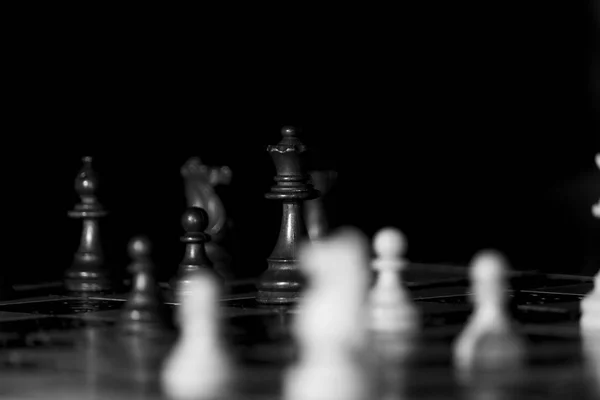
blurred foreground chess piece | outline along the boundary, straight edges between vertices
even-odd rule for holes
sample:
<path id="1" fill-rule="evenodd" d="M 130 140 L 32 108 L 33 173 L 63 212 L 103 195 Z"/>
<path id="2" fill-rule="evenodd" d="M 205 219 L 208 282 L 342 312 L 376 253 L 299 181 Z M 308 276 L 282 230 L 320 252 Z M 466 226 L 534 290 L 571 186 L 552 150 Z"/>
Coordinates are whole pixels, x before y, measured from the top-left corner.
<path id="1" fill-rule="evenodd" d="M 523 337 L 516 331 L 514 322 L 508 306 L 508 266 L 504 256 L 495 251 L 481 251 L 474 257 L 470 267 L 471 290 L 473 294 L 473 310 L 464 328 L 454 342 L 454 363 L 459 378 L 463 383 L 472 382 L 478 378 L 478 372 L 485 376 L 489 373 L 509 378 L 509 375 L 521 373 L 526 361 L 526 344 Z"/>
<path id="2" fill-rule="evenodd" d="M 588 293 L 580 303 L 580 329 L 582 341 L 582 347 L 588 372 L 591 374 L 591 378 L 598 384 L 598 390 L 600 390 L 600 271 L 595 275 L 594 282 L 594 286 L 591 292 Z"/>
<path id="3" fill-rule="evenodd" d="M 185 233 L 181 238 L 181 242 L 185 244 L 185 251 L 184 256 L 180 264 L 176 275 L 171 282 L 170 286 L 174 291 L 176 299 L 180 299 L 180 297 L 189 293 L 190 276 L 197 270 L 202 270 L 207 271 L 214 275 L 218 281 L 223 282 L 223 278 L 214 270 L 212 260 L 208 257 L 205 245 L 211 240 L 211 236 L 204 231 L 208 228 L 209 218 L 208 214 L 203 208 L 195 207 L 189 207 L 182 216 L 181 223 Z"/>
<path id="4" fill-rule="evenodd" d="M 204 209 L 208 215 L 208 225 L 205 232 L 210 235 L 211 241 L 206 244 L 206 251 L 210 259 L 214 264 L 214 269 L 222 276 L 227 279 L 233 279 L 233 259 L 232 255 L 233 223 L 226 211 L 224 204 L 215 189 L 216 185 L 229 185 L 232 178 L 232 170 L 227 166 L 216 167 L 204 165 L 199 157 L 192 157 L 181 167 L 181 174 L 184 179 L 187 207 L 198 207 Z"/>
<path id="5" fill-rule="evenodd" d="M 312 240 L 319 240 L 329 233 L 329 223 L 324 203 L 324 199 L 334 184 L 338 173 L 334 170 L 315 170 L 310 172 L 311 180 L 316 190 L 320 193 L 319 197 L 305 201 L 304 206 L 304 217 L 306 224 L 309 238 Z"/>
<path id="6" fill-rule="evenodd" d="M 159 334 L 171 327 L 171 319 L 168 314 L 162 294 L 154 275 L 156 271 L 150 255 L 151 251 L 151 245 L 147 237 L 135 237 L 129 242 L 128 249 L 130 256 L 133 260 L 128 269 L 132 276 L 132 285 L 130 293 L 120 315 L 119 323 L 122 330 L 127 333 L 150 335 Z"/>
<path id="7" fill-rule="evenodd" d="M 375 282 L 369 294 L 369 302 L 371 310 L 371 329 L 376 332 L 387 332 L 409 336 L 417 332 L 420 327 L 420 316 L 418 310 L 413 304 L 410 294 L 402 283 L 402 272 L 408 263 L 404 258 L 407 246 L 406 239 L 402 232 L 395 228 L 388 227 L 378 231 L 373 240 L 373 246 L 375 254 L 375 258 L 372 263 L 373 269 L 377 272 Z"/>
<path id="8" fill-rule="evenodd" d="M 593 206 L 592 211 L 593 215 L 598 218 L 600 218 L 600 198 L 597 203 Z M 595 158 L 596 164 L 599 170 L 600 170 L 600 153 L 597 153 Z"/>
<path id="9" fill-rule="evenodd" d="M 298 348 L 298 356 L 286 369 L 283 376 L 283 399 L 288 400 L 365 400 L 377 398 L 373 394 L 373 371 L 369 358 L 371 352 L 368 342 L 366 299 L 370 280 L 367 266 L 369 262 L 369 247 L 365 236 L 355 228 L 345 228 L 333 233 L 323 240 L 304 243 L 299 250 L 298 268 L 304 273 L 309 284 L 298 302 L 298 310 L 290 326 L 290 333 Z"/>
<path id="10" fill-rule="evenodd" d="M 593 333 L 600 338 L 600 271 L 595 276 L 593 289 L 584 297 L 580 304 L 581 313 L 580 324 L 582 331 Z"/>
<path id="11" fill-rule="evenodd" d="M 302 284 L 302 277 L 297 268 L 296 261 L 297 247 L 302 240 L 307 237 L 302 206 L 304 201 L 316 198 L 320 193 L 311 185 L 309 175 L 304 172 L 304 165 L 303 154 L 306 150 L 305 146 L 296 136 L 296 130 L 291 127 L 284 127 L 281 132 L 282 140 L 276 145 L 270 145 L 267 149 L 273 159 L 277 173 L 275 179 L 276 185 L 264 196 L 268 199 L 283 201 L 283 212 L 278 240 L 273 251 L 267 260 L 268 268 L 261 276 L 257 285 L 258 292 L 257 301 L 264 304 L 286 304 L 293 303 L 299 296 Z"/>
<path id="12" fill-rule="evenodd" d="M 222 293 L 220 283 L 215 279 L 215 275 L 205 270 L 195 270 L 188 274 L 188 295 L 183 298 L 176 310 L 176 319 L 179 330 L 179 336 L 164 360 L 160 373 L 161 386 L 168 398 L 175 400 L 208 399 L 230 399 L 243 398 L 230 395 L 236 381 L 235 364 L 223 332 L 220 302 Z"/>
<path id="13" fill-rule="evenodd" d="M 65 273 L 65 286 L 68 291 L 79 292 L 98 292 L 110 290 L 111 286 L 104 264 L 104 259 L 99 236 L 99 218 L 104 217 L 107 213 L 97 199 L 96 194 L 98 183 L 92 167 L 92 157 L 82 157 L 83 165 L 75 180 L 75 190 L 82 200 L 67 214 L 72 218 L 82 219 L 83 223 L 81 238 L 78 250 L 74 256 L 74 260 L 70 268 Z"/>

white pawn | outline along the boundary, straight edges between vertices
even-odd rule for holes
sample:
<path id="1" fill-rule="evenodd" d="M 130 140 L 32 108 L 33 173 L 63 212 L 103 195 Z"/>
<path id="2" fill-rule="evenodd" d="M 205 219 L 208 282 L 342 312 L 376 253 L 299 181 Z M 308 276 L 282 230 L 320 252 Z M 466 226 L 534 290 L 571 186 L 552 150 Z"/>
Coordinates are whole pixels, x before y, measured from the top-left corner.
<path id="1" fill-rule="evenodd" d="M 317 242 L 306 244 L 300 249 L 298 261 L 300 270 L 305 274 L 308 284 L 299 305 L 299 309 L 292 323 L 292 333 L 299 350 L 298 360 L 287 369 L 284 376 L 284 400 L 368 400 L 372 398 L 364 361 L 366 338 L 365 304 L 368 287 L 368 242 L 357 231 L 344 231 Z"/>
<path id="2" fill-rule="evenodd" d="M 595 217 L 600 218 L 600 198 L 597 203 L 594 206 L 593 204 L 592 212 Z M 600 169 L 600 153 L 597 153 L 595 159 L 597 167 Z"/>
<path id="3" fill-rule="evenodd" d="M 594 289 L 584 297 L 580 304 L 581 308 L 580 326 L 581 330 L 582 344 L 586 363 L 589 372 L 597 384 L 600 385 L 600 271 L 595 275 L 594 284 Z"/>
<path id="4" fill-rule="evenodd" d="M 580 325 L 582 332 L 596 335 L 600 337 L 600 271 L 595 275 L 594 282 L 594 289 L 586 295 L 582 300 L 580 305 L 581 309 Z"/>
<path id="5" fill-rule="evenodd" d="M 161 374 L 161 381 L 163 390 L 171 399 L 182 400 L 197 400 L 221 398 L 225 393 L 232 380 L 232 363 L 222 338 L 220 330 L 220 287 L 215 277 L 207 272 L 199 270 L 194 272 L 190 277 L 188 285 L 189 290 L 186 295 L 181 298 L 181 302 L 177 310 L 180 332 L 178 340 L 165 360 Z"/>
<path id="6" fill-rule="evenodd" d="M 403 333 L 412 334 L 419 329 L 420 318 L 419 313 L 402 283 L 401 274 L 407 263 L 403 257 L 407 248 L 405 236 L 396 228 L 383 228 L 375 236 L 373 242 L 375 257 L 372 263 L 372 267 L 377 273 L 375 283 L 370 291 L 369 300 L 371 316 L 371 330 L 378 332 Z"/>
<path id="7" fill-rule="evenodd" d="M 512 319 L 507 306 L 508 300 L 507 272 L 508 268 L 502 255 L 493 251 L 482 251 L 473 258 L 470 271 L 471 287 L 474 299 L 474 309 L 464 328 L 455 341 L 453 351 L 454 363 L 460 377 L 468 379 L 475 370 L 490 370 L 500 372 L 515 371 L 522 366 L 525 359 L 525 344 L 521 336 L 515 331 Z"/>

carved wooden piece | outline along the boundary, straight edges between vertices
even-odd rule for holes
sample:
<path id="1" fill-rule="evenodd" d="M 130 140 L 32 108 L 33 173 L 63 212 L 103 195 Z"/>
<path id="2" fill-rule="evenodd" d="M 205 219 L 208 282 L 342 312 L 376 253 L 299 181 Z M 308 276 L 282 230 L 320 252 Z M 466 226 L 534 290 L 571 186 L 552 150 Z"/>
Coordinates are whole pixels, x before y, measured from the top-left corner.
<path id="1" fill-rule="evenodd" d="M 267 269 L 261 276 L 257 286 L 257 301 L 264 304 L 280 304 L 293 303 L 299 296 L 302 286 L 303 277 L 297 268 L 297 248 L 301 240 L 307 237 L 306 229 L 303 218 L 302 203 L 306 200 L 316 198 L 320 193 L 311 185 L 309 175 L 304 172 L 302 155 L 307 149 L 296 136 L 295 128 L 285 127 L 281 131 L 282 139 L 277 145 L 268 146 L 267 150 L 273 159 L 277 173 L 275 179 L 276 185 L 264 196 L 268 199 L 283 201 L 283 213 L 278 240 L 270 256 L 267 260 Z"/>
<path id="2" fill-rule="evenodd" d="M 199 270 L 207 270 L 221 278 L 214 270 L 214 265 L 208 256 L 205 247 L 206 243 L 211 240 L 211 236 L 204 231 L 207 229 L 209 216 L 203 208 L 195 207 L 189 207 L 183 214 L 181 221 L 185 234 L 180 238 L 181 242 L 185 244 L 185 251 L 184 256 L 179 266 L 178 273 L 171 283 L 177 297 L 188 294 L 190 281 L 189 277 L 192 272 Z"/>
<path id="3" fill-rule="evenodd" d="M 184 179 L 185 187 L 185 193 L 188 207 L 198 207 L 204 209 L 208 215 L 208 225 L 205 232 L 210 235 L 211 240 L 205 244 L 206 251 L 216 270 L 222 276 L 228 279 L 233 279 L 233 273 L 232 267 L 233 259 L 231 245 L 233 232 L 231 228 L 233 224 L 220 197 L 215 191 L 215 187 L 219 185 L 228 185 L 232 178 L 232 170 L 227 166 L 214 167 L 203 164 L 200 158 L 192 157 L 181 167 L 181 174 Z"/>
<path id="4" fill-rule="evenodd" d="M 82 201 L 67 214 L 72 218 L 82 219 L 82 232 L 79 247 L 76 253 L 72 264 L 65 274 L 65 286 L 68 291 L 81 292 L 96 292 L 109 290 L 111 285 L 104 267 L 104 259 L 99 236 L 99 219 L 107 215 L 107 213 L 97 199 L 96 194 L 98 183 L 92 167 L 92 157 L 84 157 L 82 167 L 75 180 L 75 189 Z"/>
<path id="5" fill-rule="evenodd" d="M 155 266 L 151 260 L 151 246 L 149 240 L 144 237 L 135 237 L 130 241 L 128 250 L 133 261 L 128 269 L 132 276 L 132 285 L 129 296 L 121 312 L 119 320 L 119 327 L 126 333 L 151 335 L 155 333 L 159 334 L 164 330 L 171 327 L 170 320 L 161 291 L 155 279 Z"/>

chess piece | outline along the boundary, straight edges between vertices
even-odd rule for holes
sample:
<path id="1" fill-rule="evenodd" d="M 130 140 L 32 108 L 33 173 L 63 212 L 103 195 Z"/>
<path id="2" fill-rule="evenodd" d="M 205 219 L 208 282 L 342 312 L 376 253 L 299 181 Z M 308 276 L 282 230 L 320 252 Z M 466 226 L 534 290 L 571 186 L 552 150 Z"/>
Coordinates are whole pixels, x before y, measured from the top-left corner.
<path id="1" fill-rule="evenodd" d="M 206 252 L 205 244 L 211 240 L 211 236 L 205 232 L 208 225 L 208 214 L 204 209 L 197 207 L 188 207 L 182 216 L 181 222 L 185 233 L 181 238 L 181 242 L 185 244 L 185 251 L 184 256 L 179 266 L 177 274 L 171 283 L 171 287 L 175 292 L 177 297 L 185 295 L 189 292 L 188 287 L 190 283 L 189 277 L 192 272 L 199 270 L 206 270 L 214 274 L 221 282 L 222 278 L 213 270 L 213 264 Z"/>
<path id="2" fill-rule="evenodd" d="M 368 265 L 368 245 L 363 235 L 356 230 L 337 231 L 326 239 L 312 243 L 306 242 L 299 250 L 299 268 L 306 276 L 309 283 L 303 296 L 299 301 L 297 312 L 291 326 L 292 333 L 299 350 L 297 361 L 288 368 L 284 376 L 284 399 L 289 400 L 335 399 L 353 400 L 372 399 L 371 392 L 369 369 L 364 363 L 367 346 L 366 311 L 366 298 L 369 284 Z"/>
<path id="3" fill-rule="evenodd" d="M 304 218 L 306 222 L 308 237 L 312 240 L 319 240 L 329 233 L 329 223 L 326 212 L 324 201 L 325 196 L 328 194 L 337 177 L 337 172 L 333 170 L 314 170 L 310 172 L 311 180 L 316 190 L 320 193 L 319 197 L 304 201 Z"/>
<path id="4" fill-rule="evenodd" d="M 419 314 L 410 297 L 401 282 L 401 273 L 407 263 L 403 258 L 406 248 L 406 240 L 402 232 L 394 228 L 383 228 L 375 236 L 373 242 L 375 257 L 372 263 L 373 269 L 377 272 L 375 282 L 370 292 L 371 328 L 375 331 L 404 333 L 408 334 L 416 332 L 419 327 Z"/>
<path id="5" fill-rule="evenodd" d="M 232 249 L 233 224 L 220 197 L 214 188 L 219 185 L 228 185 L 232 178 L 232 170 L 227 166 L 216 167 L 204 165 L 199 157 L 192 157 L 181 167 L 181 173 L 184 180 L 187 206 L 203 208 L 208 213 L 208 225 L 205 232 L 210 235 L 211 239 L 205 246 L 207 254 L 213 263 L 215 270 L 226 279 L 233 279 L 233 264 Z"/>
<path id="6" fill-rule="evenodd" d="M 77 206 L 67 214 L 72 218 L 83 219 L 83 226 L 79 248 L 74 256 L 74 260 L 70 268 L 65 273 L 65 286 L 68 291 L 79 292 L 97 292 L 106 291 L 111 288 L 110 281 L 105 270 L 103 253 L 101 247 L 99 235 L 99 219 L 107 215 L 107 213 L 97 199 L 96 194 L 98 183 L 92 167 L 92 157 L 84 157 L 82 167 L 75 180 L 75 189 L 82 201 Z"/>
<path id="7" fill-rule="evenodd" d="M 128 268 L 133 277 L 131 291 L 121 312 L 119 320 L 120 328 L 127 333 L 144 334 L 159 334 L 171 326 L 169 316 L 160 290 L 154 276 L 155 267 L 150 258 L 151 245 L 148 239 L 144 237 L 135 237 L 130 242 L 128 248 L 130 256 L 133 261 Z"/>
<path id="8" fill-rule="evenodd" d="M 260 303 L 267 304 L 287 304 L 292 303 L 298 298 L 302 284 L 302 277 L 296 267 L 296 253 L 299 242 L 307 236 L 303 216 L 302 205 L 304 201 L 312 199 L 319 195 L 318 191 L 314 189 L 307 174 L 303 170 L 303 154 L 306 148 L 296 136 L 296 130 L 291 127 L 284 127 L 281 132 L 282 140 L 276 145 L 268 146 L 267 150 L 270 154 L 276 167 L 277 175 L 274 179 L 277 184 L 264 196 L 268 199 L 279 200 L 283 202 L 283 213 L 279 235 L 276 245 L 267 261 L 267 269 L 261 276 L 257 285 L 258 292 L 256 300 Z"/>
<path id="9" fill-rule="evenodd" d="M 223 338 L 220 323 L 221 319 L 219 302 L 221 293 L 220 286 L 214 275 L 203 269 L 199 269 L 190 272 L 188 279 L 189 295 L 182 298 L 182 302 L 177 309 L 177 318 L 180 328 L 179 338 L 166 358 L 161 371 L 161 381 L 164 392 L 171 398 L 176 400 L 230 398 L 225 396 L 231 385 L 234 374 L 233 364 Z"/>
<path id="10" fill-rule="evenodd" d="M 580 327 L 585 365 L 590 376 L 598 386 L 598 390 L 600 390 L 600 271 L 595 275 L 594 282 L 594 289 L 584 297 L 580 304 L 581 310 Z"/>
<path id="11" fill-rule="evenodd" d="M 597 203 L 593 206 L 592 211 L 593 215 L 598 218 L 600 218 L 600 198 Z M 597 153 L 595 158 L 596 164 L 600 170 L 600 153 Z"/>
<path id="12" fill-rule="evenodd" d="M 581 313 L 580 322 L 581 330 L 591 334 L 592 332 L 600 337 L 600 271 L 594 277 L 594 289 L 586 295 L 582 300 L 580 304 Z"/>
<path id="13" fill-rule="evenodd" d="M 454 344 L 454 362 L 460 379 L 471 380 L 473 371 L 517 371 L 523 366 L 525 359 L 525 344 L 522 337 L 516 332 L 508 307 L 508 285 L 507 280 L 508 268 L 504 259 L 499 253 L 491 251 L 482 251 L 473 258 L 470 271 L 471 287 L 473 293 L 474 309 L 463 330 L 459 335 Z"/>

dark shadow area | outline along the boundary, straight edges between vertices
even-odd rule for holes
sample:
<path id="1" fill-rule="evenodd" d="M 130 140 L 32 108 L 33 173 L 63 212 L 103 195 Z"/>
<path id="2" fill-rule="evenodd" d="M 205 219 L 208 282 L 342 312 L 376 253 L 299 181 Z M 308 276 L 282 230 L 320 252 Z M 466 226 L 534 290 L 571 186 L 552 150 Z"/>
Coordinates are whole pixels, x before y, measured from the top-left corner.
<path id="1" fill-rule="evenodd" d="M 78 201 L 72 185 L 83 155 L 92 155 L 100 182 L 99 199 L 110 212 L 100 229 L 110 267 L 121 272 L 128 264 L 127 243 L 134 234 L 149 235 L 163 280 L 172 276 L 183 256 L 180 219 L 186 205 L 180 168 L 189 157 L 198 156 L 208 165 L 228 165 L 234 170 L 231 185 L 219 189 L 237 230 L 237 272 L 240 277 L 259 275 L 278 235 L 281 205 L 264 198 L 276 173 L 265 146 L 279 142 L 282 125 L 302 126 L 302 140 L 315 154 L 316 162 L 337 168 L 339 178 L 326 201 L 332 226 L 355 225 L 370 236 L 386 225 L 403 229 L 409 240 L 408 258 L 416 262 L 442 262 L 465 264 L 480 248 L 493 247 L 504 251 L 517 269 L 539 269 L 552 272 L 593 274 L 599 269 L 600 220 L 592 218 L 591 207 L 600 197 L 600 172 L 594 164 L 594 155 L 600 151 L 598 23 L 593 21 L 592 11 L 547 8 L 536 14 L 524 12 L 488 31 L 457 11 L 453 23 L 421 18 L 428 31 L 409 41 L 402 34 L 373 38 L 372 45 L 362 47 L 349 37 L 334 53 L 316 57 L 300 54 L 272 65 L 269 57 L 253 52 L 237 58 L 185 61 L 176 50 L 155 49 L 160 59 L 118 48 L 82 50 L 71 42 L 54 48 L 42 36 L 31 40 L 27 58 L 12 58 L 3 152 L 3 272 L 19 283 L 59 278 L 70 263 L 80 236 L 80 222 L 68 219 L 67 212 Z M 82 52 L 73 64 L 73 48 Z"/>

